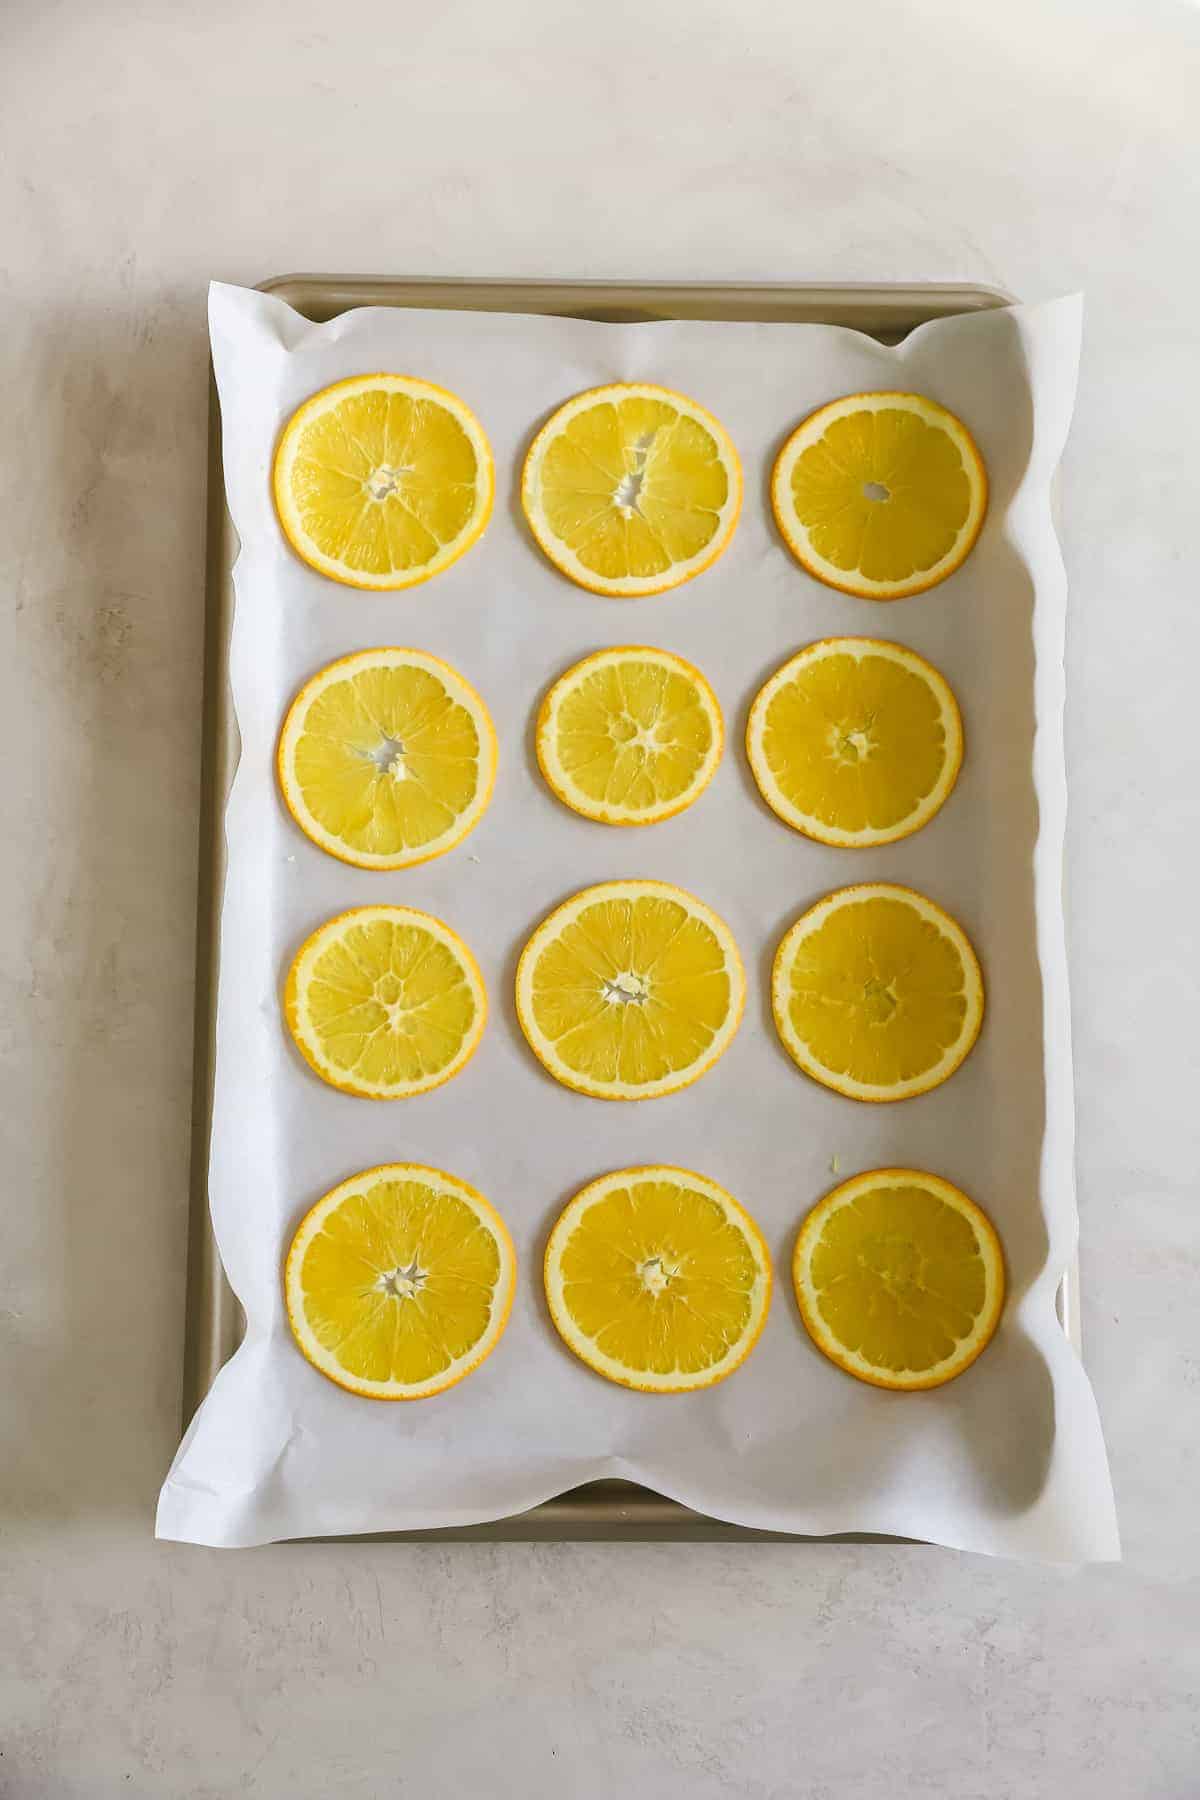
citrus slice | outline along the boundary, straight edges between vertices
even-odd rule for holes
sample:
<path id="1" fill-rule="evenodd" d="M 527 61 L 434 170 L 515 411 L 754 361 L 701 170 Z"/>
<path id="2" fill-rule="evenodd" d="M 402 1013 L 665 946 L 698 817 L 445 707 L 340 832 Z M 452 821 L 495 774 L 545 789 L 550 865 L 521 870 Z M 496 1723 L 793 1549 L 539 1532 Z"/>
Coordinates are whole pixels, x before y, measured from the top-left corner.
<path id="1" fill-rule="evenodd" d="M 751 770 L 766 802 L 784 822 L 811 838 L 838 847 L 868 847 L 889 843 L 913 833 L 930 820 L 952 791 L 962 762 L 963 738 L 959 709 L 948 683 L 934 667 L 910 649 L 878 639 L 847 637 L 812 643 L 782 666 L 761 689 L 749 714 L 746 741 Z"/>
<path id="2" fill-rule="evenodd" d="M 934 902 L 910 889 L 883 883 L 838 889 L 805 913 L 785 934 L 774 960 L 771 1004 L 783 1044 L 801 1069 L 820 1083 L 856 1100 L 895 1101 L 921 1094 L 947 1080 L 962 1063 L 978 1037 L 984 1010 L 983 980 L 976 954 L 961 927 Z"/>
<path id="3" fill-rule="evenodd" d="M 737 451 L 721 424 L 699 404 L 668 388 L 650 384 L 614 384 L 580 393 L 555 412 L 533 441 L 523 469 L 522 503 L 531 531 L 552 563 L 579 585 L 604 595 L 631 596 L 657 593 L 676 586 L 708 568 L 728 548 L 742 500 L 742 477 Z"/>
<path id="4" fill-rule="evenodd" d="M 802 1319 L 817 1348 L 847 1372 L 877 1387 L 911 1390 L 937 1387 L 962 1373 L 982 1352 L 995 1332 L 1004 1303 L 1005 1277 L 1001 1244 L 987 1215 L 957 1187 L 936 1176 L 915 1170 L 887 1168 L 870 1171 L 839 1185 L 812 1209 L 799 1232 L 793 1260 L 793 1279 Z"/>
<path id="5" fill-rule="evenodd" d="M 359 1395 L 382 1400 L 413 1400 L 433 1396 L 461 1381 L 491 1353 L 507 1325 L 515 1287 L 516 1257 L 504 1220 L 480 1193 L 450 1174 L 417 1164 L 392 1164 L 369 1169 L 345 1181 L 321 1199 L 302 1220 L 287 1256 L 284 1282 L 287 1313 L 294 1338 L 306 1359 L 335 1384 Z"/>
<path id="6" fill-rule="evenodd" d="M 757 1224 L 729 1193 L 708 1178 L 671 1165 L 623 1169 L 593 1182 L 573 1197 L 554 1226 L 547 1245 L 544 1270 L 547 1299 L 554 1324 L 571 1350 L 597 1372 L 618 1384 L 651 1392 L 680 1393 L 711 1385 L 732 1373 L 749 1355 L 765 1324 L 772 1282 L 768 1250 Z"/>
<path id="7" fill-rule="evenodd" d="M 579 1092 L 604 1099 L 635 1100 L 666 1095 L 691 1084 L 716 1063 L 736 1033 L 745 1001 L 745 977 L 737 946 L 727 925 L 696 897 L 667 882 L 631 879 L 586 888 L 558 908 L 534 932 L 521 955 L 516 982 L 517 1017 L 530 1046 L 552 1076 Z"/>
<path id="8" fill-rule="evenodd" d="M 399 869 L 423 862 L 454 848 L 481 819 L 492 794 L 497 760 L 496 735 L 485 704 L 473 687 L 446 662 L 419 650 L 381 647 L 352 654 L 326 667 L 306 683 L 291 704 L 278 741 L 277 772 L 285 803 L 299 826 L 314 843 L 342 861 L 372 869 Z"/>
<path id="9" fill-rule="evenodd" d="M 361 588 L 393 590 L 411 586 L 447 569 L 482 535 L 493 505 L 494 475 L 491 451 L 482 426 L 461 398 L 431 383 L 403 374 L 373 373 L 341 381 L 314 394 L 294 413 L 281 434 L 274 462 L 274 496 L 281 526 L 295 552 L 311 567 L 341 583 Z"/>
<path id="10" fill-rule="evenodd" d="M 297 952 L 286 981 L 284 1003 L 285 1019 L 302 1055 L 321 1078 L 346 1093 L 373 1099 L 397 1099 L 424 1093 L 457 1075 L 477 1049 L 486 1021 L 486 996 L 482 976 L 471 952 L 454 931 L 432 915 L 402 906 L 367 906 L 337 915 L 312 934 Z"/>
<path id="11" fill-rule="evenodd" d="M 602 650 L 577 663 L 551 688 L 540 711 L 536 737 L 537 759 L 548 785 L 566 805 L 594 821 L 623 826 L 651 824 L 670 817 L 692 804 L 713 777 L 723 749 L 723 722 L 716 696 L 702 674 L 683 658 L 658 649 L 639 646 Z"/>
<path id="12" fill-rule="evenodd" d="M 985 467 L 970 432 L 956 416 L 923 395 L 900 392 L 852 394 L 827 404 L 808 416 L 788 439 L 777 458 L 772 479 L 772 505 L 779 528 L 800 564 L 823 583 L 863 598 L 893 600 L 929 589 L 960 567 L 976 541 L 986 512 L 988 488 Z"/>

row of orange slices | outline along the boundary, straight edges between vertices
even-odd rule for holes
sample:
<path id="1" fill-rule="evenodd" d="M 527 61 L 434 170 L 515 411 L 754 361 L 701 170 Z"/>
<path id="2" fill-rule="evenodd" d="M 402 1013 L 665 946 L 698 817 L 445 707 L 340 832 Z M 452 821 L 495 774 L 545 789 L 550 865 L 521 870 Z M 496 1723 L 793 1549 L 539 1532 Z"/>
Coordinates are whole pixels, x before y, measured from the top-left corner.
<path id="1" fill-rule="evenodd" d="M 414 1400 L 441 1393 L 471 1373 L 494 1350 L 510 1317 L 517 1274 L 517 1257 L 504 1219 L 476 1189 L 445 1171 L 399 1163 L 362 1171 L 322 1198 L 301 1221 L 285 1264 L 285 1300 L 295 1338 L 310 1363 L 337 1385 L 369 1399 Z M 549 1313 L 562 1339 L 593 1370 L 618 1384 L 651 1393 L 679 1394 L 714 1385 L 745 1362 L 765 1326 L 772 1288 L 771 1258 L 761 1231 L 746 1209 L 714 1180 L 674 1165 L 616 1170 L 580 1190 L 562 1211 L 545 1244 L 543 1275 Z M 1003 1305 L 1004 1271 L 1000 1242 L 983 1212 L 955 1186 L 921 1171 L 880 1168 L 841 1184 L 811 1209 L 795 1240 L 791 1274 L 801 1318 L 818 1349 L 849 1373 L 875 1386 L 910 1391 L 942 1385 L 972 1364 L 993 1335 Z M 886 1245 L 904 1221 L 904 1267 L 868 1265 L 862 1255 L 863 1224 L 875 1244 Z M 935 1304 L 914 1311 L 909 1301 L 920 1286 Z"/>
<path id="2" fill-rule="evenodd" d="M 576 1092 L 603 1100 L 638 1101 L 673 1095 L 708 1073 L 727 1051 L 740 1025 L 747 991 L 743 960 L 729 926 L 710 906 L 674 883 L 641 879 L 599 883 L 578 892 L 546 917 L 525 943 L 515 978 L 516 1012 L 524 1037 L 549 1075 Z M 772 1011 L 781 1041 L 798 1067 L 821 1085 L 858 1101 L 895 1102 L 928 1092 L 950 1078 L 973 1048 L 983 1020 L 984 990 L 980 965 L 966 933 L 940 906 L 908 887 L 878 882 L 838 889 L 794 921 L 777 946 L 771 980 Z M 458 933 L 435 916 L 404 905 L 354 907 L 324 923 L 299 947 L 286 980 L 283 1010 L 297 1047 L 319 1077 L 344 1093 L 375 1100 L 409 1099 L 428 1092 L 460 1074 L 482 1041 L 487 1013 L 486 987 L 475 957 Z"/>
<path id="3" fill-rule="evenodd" d="M 485 700 L 460 672 L 425 651 L 391 646 L 357 652 L 322 669 L 305 684 L 291 704 L 280 735 L 276 766 L 286 805 L 307 836 L 329 854 L 359 867 L 396 871 L 453 850 L 481 819 L 492 796 L 498 758 L 496 733 Z M 963 759 L 963 726 L 955 695 L 941 673 L 915 652 L 879 638 L 839 637 L 812 643 L 785 662 L 762 687 L 749 710 L 745 741 L 749 765 L 764 800 L 784 822 L 811 838 L 840 848 L 873 848 L 896 841 L 927 825 L 953 790 Z M 712 780 L 724 751 L 724 719 L 716 695 L 703 673 L 677 654 L 647 645 L 627 645 L 593 652 L 554 681 L 540 706 L 535 737 L 539 767 L 553 793 L 576 813 L 599 823 L 626 827 L 656 824 L 692 806 Z"/>
<path id="4" fill-rule="evenodd" d="M 472 1188 L 441 1171 L 401 1164 L 355 1176 L 321 1200 L 299 1227 L 286 1268 L 289 1320 L 304 1355 L 339 1384 L 379 1398 L 416 1398 L 454 1384 L 495 1347 L 511 1304 L 516 1258 L 501 1218 Z M 737 1202 L 709 1178 L 666 1165 L 608 1175 L 576 1195 L 551 1234 L 545 1265 L 547 1301 L 560 1334 L 593 1369 L 627 1385 L 675 1393 L 722 1379 L 750 1353 L 766 1315 L 771 1269 L 761 1233 Z M 560 1083 L 602 1099 L 645 1099 L 675 1092 L 712 1068 L 737 1031 L 746 990 L 742 962 L 729 928 L 708 906 L 669 882 L 602 883 L 567 900 L 532 933 L 517 970 L 517 1017 L 538 1059 Z M 388 648 L 341 659 L 306 683 L 285 718 L 277 759 L 281 790 L 299 825 L 324 851 L 365 868 L 399 869 L 452 849 L 484 815 L 496 773 L 496 738 L 484 701 L 459 672 L 421 651 Z M 409 376 L 367 375 L 337 384 L 306 400 L 284 428 L 274 461 L 274 499 L 286 537 L 307 564 L 342 583 L 376 589 L 404 588 L 449 568 L 484 532 L 494 497 L 493 459 L 483 427 L 459 397 Z M 708 569 L 731 543 L 743 499 L 740 459 L 723 425 L 700 405 L 662 386 L 620 384 L 575 395 L 536 432 L 521 473 L 521 507 L 548 560 L 579 585 L 612 597 L 658 593 Z M 875 884 L 839 890 L 801 916 L 779 944 L 771 988 L 776 1027 L 794 1062 L 820 1082 L 858 1100 L 900 1100 L 944 1082 L 968 1054 L 983 1020 L 983 979 L 966 933 L 935 903 L 905 888 Z M 966 1368 L 992 1335 L 1003 1299 L 1003 1257 L 986 1216 L 952 1184 L 916 1170 L 876 1170 L 842 1185 L 808 1216 L 792 1266 L 800 1312 L 817 1345 L 854 1375 L 890 1388 L 933 1386 Z M 873 638 L 840 638 L 809 645 L 769 677 L 749 711 L 746 751 L 763 799 L 796 831 L 841 848 L 885 844 L 924 826 L 951 793 L 962 758 L 962 718 L 945 677 L 909 649 Z M 775 458 L 770 498 L 780 533 L 802 566 L 824 583 L 870 599 L 896 599 L 942 582 L 969 555 L 987 510 L 987 474 L 967 427 L 924 395 L 881 393 L 843 397 L 804 418 Z M 378 1099 L 419 1095 L 461 1071 L 483 1034 L 487 995 L 474 957 L 450 926 L 408 907 L 369 907 L 329 920 L 299 950 L 285 988 L 286 1021 L 312 1068 L 345 1091 Z M 641 644 L 590 655 L 554 682 L 538 714 L 537 759 L 550 788 L 580 815 L 608 825 L 649 825 L 689 807 L 712 778 L 724 745 L 721 709 L 705 676 L 679 656 Z"/>
<path id="5" fill-rule="evenodd" d="M 460 396 L 407 375 L 377 372 L 337 383 L 306 400 L 284 428 L 274 462 L 274 492 L 281 525 L 297 553 L 319 572 L 348 585 L 380 590 L 409 587 L 447 569 L 481 537 L 491 515 L 495 482 L 492 452 L 481 422 Z M 731 543 L 743 501 L 740 457 L 723 425 L 703 405 L 655 384 L 613 384 L 579 393 L 554 412 L 532 440 L 521 474 L 521 504 L 533 536 L 554 566 L 582 587 L 611 597 L 665 592 L 711 567 Z M 889 601 L 926 590 L 961 566 L 978 536 L 988 504 L 986 470 L 969 430 L 955 415 L 920 393 L 882 392 L 843 397 L 814 410 L 791 433 L 776 457 L 771 480 L 772 509 L 782 536 L 802 566 L 824 583 L 862 597 Z"/>

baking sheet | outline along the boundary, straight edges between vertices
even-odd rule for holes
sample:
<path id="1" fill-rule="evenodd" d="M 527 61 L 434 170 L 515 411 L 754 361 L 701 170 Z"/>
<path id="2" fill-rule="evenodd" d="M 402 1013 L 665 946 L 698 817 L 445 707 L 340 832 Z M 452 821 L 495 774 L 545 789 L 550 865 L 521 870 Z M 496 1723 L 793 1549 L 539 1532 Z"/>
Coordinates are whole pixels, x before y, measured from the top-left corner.
<path id="1" fill-rule="evenodd" d="M 231 507 L 243 543 L 230 669 L 244 752 L 229 811 L 212 1180 L 213 1219 L 227 1270 L 249 1314 L 249 1335 L 190 1431 L 162 1494 L 160 1533 L 214 1542 L 455 1524 L 509 1513 L 584 1480 L 628 1476 L 736 1523 L 790 1531 L 885 1531 L 1017 1554 L 1075 1557 L 1116 1554 L 1111 1495 L 1091 1392 L 1054 1319 L 1053 1289 L 1074 1245 L 1069 1054 L 1058 888 L 1063 799 L 1060 711 L 1064 582 L 1048 514 L 1049 483 L 1068 423 L 1080 326 L 1077 301 L 935 324 L 892 351 L 847 331 L 815 327 L 683 324 L 619 327 L 546 319 L 369 310 L 316 328 L 267 296 L 214 288 L 212 315 Z M 544 1316 L 536 1270 L 545 1231 L 566 1197 L 593 1174 L 637 1160 L 689 1161 L 738 1192 L 766 1229 L 782 1275 L 798 1218 L 835 1178 L 879 1162 L 914 1161 L 951 1176 L 988 1205 L 1006 1240 L 1014 1295 L 999 1339 L 968 1377 L 935 1395 L 894 1397 L 853 1385 L 811 1351 L 781 1280 L 766 1335 L 746 1367 L 716 1391 L 671 1401 L 608 1388 L 561 1349 Z M 320 1193 L 355 1169 L 400 1157 L 440 1162 L 488 1191 L 514 1227 L 525 1273 L 510 1333 L 484 1370 L 430 1406 L 386 1409 L 338 1393 L 306 1367 L 290 1343 L 279 1297 L 279 1258 L 297 1218 Z M 741 1036 L 720 1067 L 685 1095 L 624 1109 L 589 1101 L 552 1085 L 525 1051 L 510 1013 L 511 967 L 529 929 L 558 899 L 591 879 L 657 874 L 700 891 L 734 926 L 755 984 Z M 482 826 L 451 857 L 396 877 L 352 871 L 321 856 L 280 813 L 269 772 L 275 732 L 290 693 L 315 666 L 352 648 L 399 640 L 445 654 L 482 688 L 496 718 L 504 757 L 496 799 Z M 483 543 L 450 573 L 407 594 L 370 597 L 332 586 L 291 559 L 271 514 L 266 474 L 278 425 L 312 389 L 366 367 L 413 369 L 463 392 L 483 418 L 498 458 L 498 509 Z M 543 416 L 576 388 L 615 378 L 667 380 L 712 405 L 743 448 L 748 503 L 732 550 L 712 572 L 665 597 L 607 602 L 564 584 L 526 540 L 511 493 L 522 449 Z M 961 1073 L 936 1094 L 893 1108 L 863 1109 L 804 1082 L 778 1048 L 767 1016 L 765 974 L 777 939 L 794 914 L 831 885 L 862 878 L 908 879 L 951 907 L 971 931 L 990 977 L 991 1005 L 982 1043 Z M 807 638 L 849 629 L 897 637 L 934 658 L 954 681 L 968 721 L 968 766 L 944 814 L 915 839 L 866 856 L 829 851 L 795 838 L 758 803 L 737 746 L 743 712 L 764 674 Z M 802 412 L 839 391 L 918 385 L 961 412 L 977 434 L 993 477 L 992 517 L 968 566 L 942 588 L 887 609 L 812 584 L 773 539 L 763 495 L 773 450 Z M 338 906 L 401 897 L 447 916 L 480 955 L 495 1007 L 482 1051 L 459 1081 L 418 1101 L 382 1108 L 325 1090 L 294 1058 L 278 1020 L 278 983 L 295 942 Z M 542 788 L 528 753 L 528 726 L 544 685 L 588 648 L 635 639 L 679 650 L 704 666 L 725 705 L 731 745 L 713 788 L 692 812 L 643 834 L 612 834 L 565 813 Z M 1049 1019 L 1043 1116 L 1042 1003 Z"/>

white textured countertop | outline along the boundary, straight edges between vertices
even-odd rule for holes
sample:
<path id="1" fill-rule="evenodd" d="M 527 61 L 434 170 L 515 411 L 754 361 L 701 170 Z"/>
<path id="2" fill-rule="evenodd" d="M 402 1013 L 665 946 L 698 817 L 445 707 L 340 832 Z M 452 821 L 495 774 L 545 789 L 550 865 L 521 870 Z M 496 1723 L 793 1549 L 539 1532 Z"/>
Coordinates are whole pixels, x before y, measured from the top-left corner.
<path id="1" fill-rule="evenodd" d="M 710 4 L 364 0 L 341 12 L 300 0 L 218 0 L 198 9 L 69 0 L 0 17 L 0 556 L 3 560 L 0 1317 L 0 1795 L 17 1800 L 542 1796 L 708 1800 L 1029 1800 L 1084 1791 L 1103 1800 L 1193 1800 L 1200 1791 L 1200 1458 L 1200 1146 L 1197 1037 L 1197 587 L 1188 538 L 1198 515 L 1200 11 L 1164 0 L 1107 4 Z M 207 278 L 249 282 L 299 267 L 393 273 L 994 282 L 1032 299 L 1082 287 L 1089 299 L 1081 395 L 1062 485 L 1070 581 L 1068 911 L 1077 1070 L 1084 1346 L 1109 1438 L 1127 1558 L 1124 1566 L 1053 1573 L 905 1546 L 293 1546 L 231 1555 L 153 1543 L 152 1504 L 176 1438 L 184 1274 L 203 572 Z"/>

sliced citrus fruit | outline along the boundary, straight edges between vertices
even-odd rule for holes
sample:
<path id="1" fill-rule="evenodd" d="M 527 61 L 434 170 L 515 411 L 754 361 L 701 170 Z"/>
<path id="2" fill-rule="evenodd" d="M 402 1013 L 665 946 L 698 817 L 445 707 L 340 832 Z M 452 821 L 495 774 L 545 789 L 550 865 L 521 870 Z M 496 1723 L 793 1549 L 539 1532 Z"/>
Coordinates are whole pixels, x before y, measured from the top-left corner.
<path id="1" fill-rule="evenodd" d="M 454 848 L 480 820 L 492 794 L 497 760 L 496 734 L 482 697 L 450 665 L 422 651 L 401 648 L 363 650 L 331 664 L 306 683 L 291 704 L 278 741 L 277 772 L 285 802 L 299 826 L 312 841 L 338 859 L 365 868 L 393 870 L 420 863 Z"/>
<path id="2" fill-rule="evenodd" d="M 899 645 L 871 638 L 847 637 L 812 643 L 782 666 L 764 685 L 751 707 L 746 738 L 748 759 L 763 797 L 781 819 L 810 838 L 839 847 L 879 846 L 912 834 L 931 819 L 951 792 L 962 762 L 963 738 L 959 709 L 946 679 L 918 654 Z"/>
<path id="3" fill-rule="evenodd" d="M 345 1181 L 321 1199 L 300 1222 L 285 1264 L 285 1300 L 292 1333 L 307 1360 L 334 1383 L 359 1395 L 384 1400 L 414 1400 L 439 1394 L 471 1373 L 495 1347 L 507 1324 L 515 1288 L 516 1256 L 504 1220 L 481 1194 L 449 1173 L 416 1164 L 392 1164 L 369 1169 Z"/>
<path id="4" fill-rule="evenodd" d="M 414 585 L 448 568 L 481 536 L 493 507 L 494 475 L 491 451 L 482 426 L 461 398 L 429 382 L 401 374 L 373 373 L 341 381 L 314 394 L 292 416 L 281 434 L 274 462 L 274 495 L 280 523 L 293 549 L 310 566 L 341 583 L 362 588 L 392 590 Z"/>
<path id="5" fill-rule="evenodd" d="M 772 476 L 772 505 L 781 533 L 803 568 L 826 584 L 866 599 L 893 600 L 928 589 L 955 572 L 974 546 L 986 512 L 988 488 L 985 467 L 970 432 L 956 416 L 925 396 L 900 391 L 854 394 L 828 403 L 807 417 L 783 445 Z"/>
<path id="6" fill-rule="evenodd" d="M 294 958 L 285 986 L 284 1015 L 299 1050 L 319 1077 L 345 1092 L 372 1099 L 397 1099 L 421 1094 L 458 1075 L 478 1046 L 486 1021 L 486 996 L 482 977 L 471 951 L 452 929 L 431 915 L 402 906 L 369 906 L 348 911 L 329 920 L 309 937 Z"/>
<path id="7" fill-rule="evenodd" d="M 594 1370 L 618 1384 L 651 1392 L 678 1393 L 708 1386 L 730 1375 L 750 1354 L 766 1320 L 772 1281 L 768 1250 L 757 1224 L 729 1193 L 708 1178 L 671 1165 L 620 1169 L 588 1185 L 571 1199 L 550 1234 L 545 1257 L 545 1286 L 552 1320 L 567 1345 Z"/>
<path id="8" fill-rule="evenodd" d="M 963 1372 L 981 1353 L 995 1332 L 1004 1303 L 1005 1277 L 1001 1244 L 986 1213 L 956 1187 L 939 1177 L 917 1170 L 886 1168 L 871 1171 L 840 1184 L 809 1213 L 799 1233 L 792 1264 L 795 1289 L 804 1324 L 820 1351 L 850 1374 L 879 1387 L 910 1390 L 937 1387 Z"/>
<path id="9" fill-rule="evenodd" d="M 547 1070 L 564 1085 L 596 1098 L 632 1100 L 663 1096 L 691 1084 L 713 1066 L 736 1034 L 745 1001 L 745 977 L 737 946 L 726 923 L 688 892 L 664 881 L 633 880 L 604 883 L 585 889 L 559 907 L 534 932 L 521 955 L 516 982 L 517 1016 L 528 1042 Z"/>
<path id="10" fill-rule="evenodd" d="M 616 384 L 581 392 L 555 412 L 532 443 L 523 469 L 522 504 L 532 532 L 551 562 L 580 586 L 616 597 L 654 594 L 676 586 L 710 566 L 728 546 L 736 525 L 743 492 L 738 453 L 722 425 L 703 406 L 668 388 L 650 384 Z"/>
<path id="11" fill-rule="evenodd" d="M 716 696 L 700 671 L 680 657 L 656 648 L 629 646 L 595 652 L 567 671 L 549 691 L 538 718 L 536 745 L 539 764 L 549 786 L 567 806 L 595 821 L 622 826 L 652 824 L 682 811 L 698 797 L 714 774 L 723 749 L 723 720 Z"/>
<path id="12" fill-rule="evenodd" d="M 979 961 L 963 929 L 935 903 L 909 888 L 872 883 L 836 890 L 808 911 L 785 934 L 775 958 L 772 982 L 773 1013 L 783 1044 L 801 1069 L 822 1084 L 859 1101 L 896 1101 L 928 1091 L 951 1077 L 973 1047 L 983 1021 L 984 991 Z"/>

